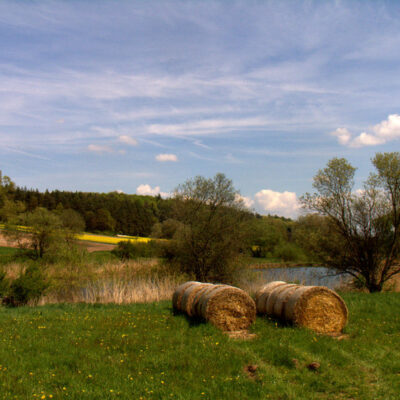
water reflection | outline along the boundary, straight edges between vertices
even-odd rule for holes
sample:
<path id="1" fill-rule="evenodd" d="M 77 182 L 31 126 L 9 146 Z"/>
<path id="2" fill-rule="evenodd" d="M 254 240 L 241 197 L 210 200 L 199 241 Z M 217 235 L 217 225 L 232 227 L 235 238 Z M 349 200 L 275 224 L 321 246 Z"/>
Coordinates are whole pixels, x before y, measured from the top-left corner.
<path id="1" fill-rule="evenodd" d="M 334 270 L 324 267 L 285 267 L 283 268 L 260 269 L 262 275 L 266 282 L 280 280 L 287 282 L 292 282 L 307 285 L 325 286 L 331 289 L 335 289 L 339 287 L 344 286 L 349 282 L 351 278 L 348 274 L 336 275 Z"/>

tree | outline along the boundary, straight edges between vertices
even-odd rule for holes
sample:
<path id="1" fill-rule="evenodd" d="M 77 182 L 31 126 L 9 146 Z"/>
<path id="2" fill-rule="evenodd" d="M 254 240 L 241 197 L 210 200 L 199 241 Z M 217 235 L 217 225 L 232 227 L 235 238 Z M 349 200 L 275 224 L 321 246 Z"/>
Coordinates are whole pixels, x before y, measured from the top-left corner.
<path id="1" fill-rule="evenodd" d="M 212 180 L 199 176 L 187 181 L 176 189 L 174 194 L 175 204 L 175 218 L 182 224 L 177 224 L 171 251 L 173 260 L 177 263 L 181 270 L 194 276 L 199 281 L 230 281 L 235 262 L 245 244 L 246 235 L 245 222 L 248 217 L 243 204 L 237 200 L 237 192 L 233 186 L 232 181 L 226 178 L 224 174 L 217 174 Z"/>
<path id="2" fill-rule="evenodd" d="M 34 259 L 42 258 L 52 245 L 58 241 L 61 235 L 62 223 L 58 216 L 44 208 L 38 207 L 33 211 L 20 215 L 19 218 L 7 224 L 5 233 L 10 240 L 16 241 L 21 249 L 28 249 Z M 21 229 L 21 225 L 27 228 Z"/>
<path id="3" fill-rule="evenodd" d="M 319 171 L 315 177 L 313 185 L 317 192 L 312 195 L 308 193 L 301 198 L 304 207 L 328 218 L 325 224 L 321 226 L 326 235 L 321 235 L 318 242 L 320 258 L 329 266 L 341 272 L 348 273 L 364 284 L 367 289 L 371 292 L 381 291 L 385 282 L 392 277 L 400 273 L 400 266 L 398 261 L 400 245 L 399 233 L 400 227 L 400 152 L 377 153 L 372 162 L 376 170 L 375 174 L 371 173 L 362 190 L 353 192 L 355 168 L 345 159 L 334 158 L 328 162 L 327 167 Z"/>

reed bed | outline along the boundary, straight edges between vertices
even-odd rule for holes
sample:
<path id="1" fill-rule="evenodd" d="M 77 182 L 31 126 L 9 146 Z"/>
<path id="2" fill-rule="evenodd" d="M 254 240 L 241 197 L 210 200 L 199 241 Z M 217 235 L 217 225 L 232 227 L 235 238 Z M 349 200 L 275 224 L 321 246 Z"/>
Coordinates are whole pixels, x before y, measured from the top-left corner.
<path id="1" fill-rule="evenodd" d="M 99 264 L 92 262 L 81 264 L 59 264 L 43 266 L 43 271 L 49 284 L 47 291 L 39 300 L 38 305 L 60 303 L 114 303 L 118 304 L 131 303 L 145 303 L 170 299 L 176 287 L 185 279 L 174 274 L 157 259 L 144 259 L 124 262 L 116 261 Z M 7 278 L 14 279 L 26 268 L 25 264 L 14 263 L 6 265 Z"/>

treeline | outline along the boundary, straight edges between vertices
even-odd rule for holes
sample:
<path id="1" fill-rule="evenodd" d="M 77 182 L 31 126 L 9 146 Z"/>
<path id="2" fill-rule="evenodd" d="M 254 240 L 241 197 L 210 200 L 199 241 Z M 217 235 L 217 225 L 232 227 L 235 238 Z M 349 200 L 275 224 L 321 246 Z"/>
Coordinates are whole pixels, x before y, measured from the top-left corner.
<path id="1" fill-rule="evenodd" d="M 177 199 L 164 199 L 159 196 L 146 196 L 113 192 L 107 193 L 81 192 L 62 191 L 58 190 L 41 192 L 39 190 L 16 186 L 7 176 L 0 177 L 0 222 L 4 223 L 11 220 L 15 220 L 15 216 L 28 215 L 41 207 L 53 212 L 58 216 L 69 215 L 67 211 L 72 210 L 79 214 L 84 223 L 83 229 L 89 232 L 128 235 L 172 239 L 180 225 L 178 213 L 181 207 L 176 204 Z M 262 216 L 249 210 L 242 209 L 242 213 L 246 214 L 246 241 L 240 245 L 254 257 L 291 261 L 300 261 L 308 258 L 298 237 L 299 228 L 297 223 L 291 219 L 277 216 Z"/>
<path id="2" fill-rule="evenodd" d="M 9 195 L 14 201 L 24 203 L 27 211 L 32 211 L 38 207 L 42 207 L 51 211 L 55 210 L 72 209 L 80 214 L 85 222 L 87 231 L 94 232 L 110 232 L 138 236 L 149 236 L 155 223 L 163 221 L 171 217 L 171 200 L 163 199 L 159 196 L 154 197 L 150 196 L 131 195 L 115 192 L 107 193 L 77 192 L 61 191 L 57 190 L 41 192 L 27 188 L 15 187 Z"/>

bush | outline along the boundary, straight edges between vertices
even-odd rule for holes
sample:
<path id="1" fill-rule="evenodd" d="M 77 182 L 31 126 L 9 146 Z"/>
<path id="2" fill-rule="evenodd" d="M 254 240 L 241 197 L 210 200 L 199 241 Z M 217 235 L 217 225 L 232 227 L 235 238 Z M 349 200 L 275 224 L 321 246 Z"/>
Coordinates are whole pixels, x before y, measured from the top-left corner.
<path id="1" fill-rule="evenodd" d="M 158 256 L 158 247 L 156 241 L 150 240 L 152 241 L 146 242 L 121 241 L 120 241 L 117 246 L 112 252 L 114 254 L 122 260 L 134 259 L 139 258 L 149 258 Z"/>
<path id="2" fill-rule="evenodd" d="M 300 248 L 294 244 L 292 243 L 280 243 L 279 245 L 275 247 L 274 252 L 275 257 L 279 258 L 286 262 L 289 261 L 301 261 L 304 259 L 304 255 Z"/>
<path id="3" fill-rule="evenodd" d="M 7 279 L 6 278 L 6 273 L 4 270 L 0 270 L 0 298 L 2 298 L 6 296 L 8 292 L 9 287 L 9 283 Z"/>
<path id="4" fill-rule="evenodd" d="M 8 303 L 13 306 L 25 305 L 30 301 L 37 302 L 42 295 L 48 287 L 48 285 L 45 279 L 43 274 L 40 269 L 36 264 L 32 264 L 27 267 L 25 271 L 20 274 L 18 278 L 11 283 L 8 295 Z"/>

